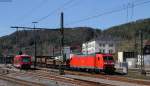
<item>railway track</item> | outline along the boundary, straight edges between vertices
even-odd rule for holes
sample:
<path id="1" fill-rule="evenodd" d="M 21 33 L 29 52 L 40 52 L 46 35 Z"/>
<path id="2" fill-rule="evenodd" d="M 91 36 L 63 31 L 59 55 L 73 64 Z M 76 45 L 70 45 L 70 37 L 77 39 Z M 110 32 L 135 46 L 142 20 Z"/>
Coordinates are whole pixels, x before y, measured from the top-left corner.
<path id="1" fill-rule="evenodd" d="M 31 82 L 19 79 L 11 77 L 4 75 L 0 74 L 0 80 L 2 80 L 7 81 L 12 83 L 21 85 L 22 86 L 46 86 L 44 85 L 39 83 Z"/>
<path id="2" fill-rule="evenodd" d="M 146 80 L 138 79 L 134 79 L 122 76 L 114 75 L 107 75 L 103 73 L 99 74 L 92 73 L 94 74 L 90 73 L 82 72 L 75 71 L 71 71 L 65 70 L 65 73 L 68 74 L 74 75 L 85 76 L 89 77 L 98 78 L 109 80 L 113 80 L 118 81 L 132 83 L 142 85 L 150 85 L 150 81 Z M 46 68 L 42 68 L 43 71 L 52 72 L 50 70 Z M 56 72 L 56 69 L 55 70 Z"/>
<path id="3" fill-rule="evenodd" d="M 95 82 L 87 80 L 80 79 L 76 78 L 72 78 L 61 76 L 59 74 L 58 70 L 56 69 L 40 68 L 40 70 L 32 70 L 20 72 L 20 71 L 10 73 L 13 75 L 11 76 L 18 76 L 22 77 L 27 76 L 38 78 L 42 80 L 42 79 L 46 79 L 51 80 L 57 83 L 61 82 L 68 83 L 69 83 L 74 86 L 74 85 L 77 86 L 75 85 L 80 86 L 113 86 L 113 85 L 97 82 Z M 100 74 L 95 74 L 94 72 L 94 74 L 82 72 L 75 71 L 71 71 L 65 70 L 66 75 L 67 74 L 76 75 L 88 77 L 99 78 L 108 80 L 112 80 L 126 82 L 133 83 L 141 85 L 149 85 L 150 83 L 150 81 L 145 81 L 132 79 L 125 77 L 118 76 L 114 75 L 107 75 L 102 73 Z M 27 86 L 41 86 L 39 85 L 24 85 Z"/>
<path id="4" fill-rule="evenodd" d="M 78 72 L 74 71 L 76 72 L 72 71 L 65 71 L 66 73 L 71 74 L 85 76 L 89 76 L 95 78 L 100 78 L 108 80 L 114 80 L 119 81 L 132 83 L 144 85 L 150 85 L 150 81 L 147 80 L 135 79 L 130 78 L 122 76 L 112 75 L 100 74 L 96 74 L 84 73 Z"/>
<path id="5" fill-rule="evenodd" d="M 23 76 L 21 77 L 25 76 L 29 76 L 36 77 L 42 79 L 47 79 L 55 81 L 58 81 L 55 83 L 63 82 L 68 83 L 72 83 L 70 84 L 77 86 L 75 85 L 80 86 L 114 86 L 112 85 L 101 83 L 94 82 L 85 80 L 78 79 L 66 78 L 66 77 L 55 74 L 51 74 L 51 73 L 44 71 L 38 70 L 34 72 L 19 73 L 13 73 L 14 76 Z"/>

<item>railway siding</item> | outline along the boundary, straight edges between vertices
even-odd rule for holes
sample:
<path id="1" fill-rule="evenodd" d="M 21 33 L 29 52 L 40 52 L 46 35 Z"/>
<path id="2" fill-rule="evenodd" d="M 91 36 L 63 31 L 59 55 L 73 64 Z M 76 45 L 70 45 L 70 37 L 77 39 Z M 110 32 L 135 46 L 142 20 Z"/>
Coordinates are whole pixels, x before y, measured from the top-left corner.
<path id="1" fill-rule="evenodd" d="M 16 84 L 19 84 L 25 86 L 45 86 L 45 85 L 38 83 L 27 81 L 15 78 L 4 75 L 0 75 L 0 80 L 6 81 L 9 82 Z"/>
<path id="2" fill-rule="evenodd" d="M 0 86 L 76 86 L 76 85 L 69 83 L 62 82 L 48 79 L 49 78 L 44 77 L 44 73 L 43 76 L 37 75 L 39 74 L 35 72 L 37 71 L 30 71 L 32 70 L 27 71 L 21 70 L 14 68 L 8 69 L 10 68 L 6 68 L 2 66 L 0 69 Z M 8 74 L 7 72 L 8 70 Z"/>
<path id="3" fill-rule="evenodd" d="M 118 81 L 110 80 L 97 78 L 87 77 L 83 76 L 85 77 L 82 76 L 74 75 L 64 75 L 64 77 L 66 77 L 76 79 L 85 80 L 93 82 L 101 83 L 113 85 L 118 86 L 149 86 L 147 85 L 142 85 L 131 83 Z"/>
<path id="4" fill-rule="evenodd" d="M 37 70 L 34 72 L 32 71 L 24 72 L 7 74 L 11 77 L 14 77 L 18 79 L 30 81 L 42 83 L 47 86 L 112 86 L 114 85 L 110 85 L 101 83 L 97 83 L 89 81 L 76 79 L 68 78 L 63 76 L 57 75 L 52 74 L 54 75 L 52 75 L 49 73 L 45 71 L 45 72 L 43 71 Z"/>
<path id="5" fill-rule="evenodd" d="M 44 74 L 42 75 L 35 73 L 36 74 L 30 73 L 32 74 L 28 73 L 21 73 L 17 74 L 11 74 L 8 76 L 13 77 L 14 77 L 20 80 L 30 81 L 34 82 L 38 83 L 36 82 L 43 84 L 45 86 L 76 86 L 74 85 L 73 85 L 69 83 L 62 82 L 58 81 L 55 81 L 55 79 L 51 80 L 47 77 L 44 76 Z M 32 86 L 36 86 L 38 85 L 34 85 Z"/>
<path id="6" fill-rule="evenodd" d="M 67 75 L 63 75 L 61 76 L 57 73 L 60 72 L 56 69 L 52 69 L 42 68 L 38 70 L 34 70 L 33 72 L 33 70 L 23 71 L 24 70 L 19 71 L 19 70 L 12 67 L 13 68 L 2 68 L 0 69 L 5 71 L 4 73 L 3 71 L 1 72 L 10 77 L 11 77 L 21 80 L 31 82 L 31 81 L 37 83 L 41 83 L 47 86 L 59 86 L 57 85 L 66 86 L 74 86 L 78 85 L 85 86 L 145 86 L 149 85 L 147 81 L 147 84 L 143 85 L 145 83 L 137 83 L 137 82 L 135 83 L 130 80 L 131 82 L 127 82 L 121 81 L 119 77 L 116 78 L 119 78 L 115 80 L 116 76 L 114 76 L 104 75 L 102 76 L 106 78 L 101 78 L 101 79 L 98 77 L 91 77 L 95 75 L 91 74 L 86 75 L 86 73 L 81 76 L 77 74 L 78 75 L 74 74 L 72 75 L 68 75 L 71 73 L 67 74 L 69 73 L 65 71 Z M 9 72 L 8 74 L 6 70 L 10 71 Z M 84 83 L 85 84 L 80 84 L 80 83 Z M 38 85 L 34 85 L 32 86 L 36 86 Z M 27 86 L 29 85 L 24 85 Z M 84 76 L 85 75 L 87 76 Z"/>

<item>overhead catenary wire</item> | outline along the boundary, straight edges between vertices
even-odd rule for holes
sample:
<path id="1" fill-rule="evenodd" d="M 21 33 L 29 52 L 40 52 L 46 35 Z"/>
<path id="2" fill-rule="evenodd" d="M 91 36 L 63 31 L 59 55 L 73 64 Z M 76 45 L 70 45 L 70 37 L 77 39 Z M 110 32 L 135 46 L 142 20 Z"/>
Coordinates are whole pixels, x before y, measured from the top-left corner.
<path id="1" fill-rule="evenodd" d="M 67 6 L 63 8 L 64 11 L 72 9 L 74 7 L 79 6 L 77 5 L 81 4 L 81 0 L 74 0 L 74 3 L 70 4 L 68 8 Z M 76 1 L 76 2 L 75 3 L 75 1 Z"/>
<path id="2" fill-rule="evenodd" d="M 69 25 L 78 23 L 89 20 L 102 16 L 107 15 L 114 13 L 123 11 L 130 8 L 133 8 L 133 6 L 130 6 L 126 7 L 120 7 L 120 8 L 109 11 L 104 12 L 93 16 L 88 16 L 90 17 L 85 18 L 75 21 L 69 22 L 71 23 L 67 23 L 64 25 Z M 145 4 L 150 3 L 150 0 L 146 1 L 144 1 L 139 3 L 135 2 L 134 4 L 134 8 L 141 5 Z"/>
<path id="3" fill-rule="evenodd" d="M 49 1 L 47 0 L 42 0 L 41 2 L 32 8 L 19 18 L 20 21 L 20 18 L 22 22 L 23 21 L 33 14 L 35 12 L 40 8 L 46 3 Z"/>
<path id="4" fill-rule="evenodd" d="M 55 9 L 49 13 L 45 16 L 35 21 L 39 22 L 47 18 L 56 12 L 63 8 L 67 5 L 73 2 L 75 0 L 69 0 L 69 1 L 63 4 L 59 7 Z"/>
<path id="5" fill-rule="evenodd" d="M 131 16 L 131 20 L 133 18 L 134 14 L 134 2 L 132 2 L 132 7 L 131 12 L 132 10 Z"/>
<path id="6" fill-rule="evenodd" d="M 134 5 L 135 1 L 131 1 L 133 2 L 127 4 L 126 9 L 127 7 L 127 13 L 126 18 L 128 23 L 133 17 L 134 15 Z M 137 1 L 138 0 L 136 0 L 136 1 Z M 130 19 L 130 20 L 129 21 L 129 19 Z"/>
<path id="7" fill-rule="evenodd" d="M 126 11 L 127 9 L 127 14 L 126 17 L 128 23 L 129 15 L 129 7 L 130 3 L 128 3 L 127 6 Z"/>

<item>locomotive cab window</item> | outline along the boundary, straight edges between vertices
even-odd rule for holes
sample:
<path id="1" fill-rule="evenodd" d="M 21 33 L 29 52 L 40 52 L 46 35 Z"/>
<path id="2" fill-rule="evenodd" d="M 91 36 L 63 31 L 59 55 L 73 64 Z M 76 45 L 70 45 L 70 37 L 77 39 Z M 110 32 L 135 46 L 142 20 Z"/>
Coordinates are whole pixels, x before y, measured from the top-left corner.
<path id="1" fill-rule="evenodd" d="M 24 62 L 30 62 L 30 58 L 29 57 L 25 57 L 21 60 Z"/>
<path id="2" fill-rule="evenodd" d="M 111 56 L 106 56 L 105 55 L 104 60 L 107 61 L 113 60 L 113 57 Z"/>

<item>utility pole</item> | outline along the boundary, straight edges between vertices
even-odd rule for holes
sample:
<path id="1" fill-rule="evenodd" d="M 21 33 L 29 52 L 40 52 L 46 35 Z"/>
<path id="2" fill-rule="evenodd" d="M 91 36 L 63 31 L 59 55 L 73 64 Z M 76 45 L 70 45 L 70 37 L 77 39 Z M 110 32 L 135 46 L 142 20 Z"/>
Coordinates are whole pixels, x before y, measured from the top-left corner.
<path id="1" fill-rule="evenodd" d="M 140 50 L 141 58 L 141 74 L 147 74 L 145 73 L 144 62 L 143 49 L 143 34 L 142 30 L 139 31 L 140 37 L 140 45 L 141 43 L 140 47 L 141 46 Z"/>
<path id="2" fill-rule="evenodd" d="M 137 32 L 135 30 L 134 37 L 134 57 L 136 58 L 136 62 L 138 62 L 138 50 L 137 37 Z M 137 68 L 137 65 L 136 66 Z"/>
<path id="3" fill-rule="evenodd" d="M 64 15 L 62 11 L 61 16 L 61 37 L 62 35 L 61 42 L 61 50 L 63 58 L 63 63 L 65 61 L 64 54 Z"/>
<path id="4" fill-rule="evenodd" d="M 12 28 L 16 28 L 16 44 L 17 48 L 19 48 L 19 50 L 17 52 L 17 54 L 20 54 L 18 55 L 22 54 L 21 47 L 19 39 L 19 27 L 10 27 Z"/>
<path id="5" fill-rule="evenodd" d="M 35 24 L 39 22 L 32 22 L 34 25 L 34 29 L 33 27 L 34 31 L 34 60 L 35 58 L 34 64 L 34 68 L 36 68 L 37 61 L 36 54 L 36 29 L 35 31 L 36 27 Z"/>
<path id="6" fill-rule="evenodd" d="M 16 35 L 16 44 L 18 48 L 19 46 L 19 53 L 21 49 L 20 50 L 19 39 L 19 34 L 18 27 L 16 27 L 16 32 L 17 30 Z"/>
<path id="7" fill-rule="evenodd" d="M 61 52 L 62 60 L 59 65 L 59 73 L 60 75 L 64 74 L 63 64 L 64 62 L 64 15 L 62 11 L 61 13 L 60 21 L 60 25 L 61 39 Z"/>
<path id="8" fill-rule="evenodd" d="M 16 35 L 17 33 L 16 38 L 16 44 L 18 47 L 19 42 L 18 44 L 18 38 L 19 40 L 18 35 L 18 27 L 16 27 L 16 32 L 17 30 Z"/>
<path id="9" fill-rule="evenodd" d="M 55 47 L 53 45 L 52 49 L 52 53 L 53 51 L 52 56 L 56 55 L 55 54 L 55 49 L 54 51 Z"/>

